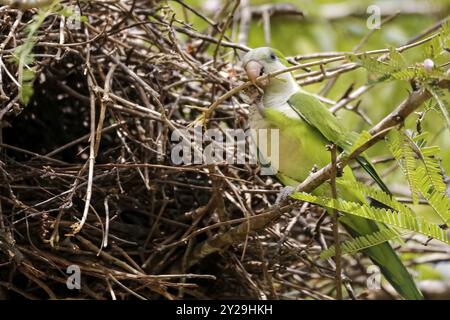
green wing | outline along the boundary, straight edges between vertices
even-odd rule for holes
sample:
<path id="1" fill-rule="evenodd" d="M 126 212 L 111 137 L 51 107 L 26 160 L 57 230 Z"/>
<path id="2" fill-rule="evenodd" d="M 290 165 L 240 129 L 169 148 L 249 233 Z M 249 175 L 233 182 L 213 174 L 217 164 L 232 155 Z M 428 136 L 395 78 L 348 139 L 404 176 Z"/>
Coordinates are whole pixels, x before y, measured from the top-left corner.
<path id="1" fill-rule="evenodd" d="M 303 120 L 318 131 L 328 140 L 333 142 L 343 150 L 349 151 L 357 135 L 351 132 L 348 132 L 320 101 L 310 94 L 303 91 L 299 91 L 290 98 L 288 102 L 291 106 Z M 378 265 L 386 278 L 405 299 L 423 299 L 422 293 L 418 290 L 411 276 L 398 256 L 388 242 L 381 244 L 364 250 L 374 263 Z M 353 216 L 344 215 L 340 220 L 353 237 L 370 234 L 378 231 L 386 226 L 378 224 L 373 221 Z M 363 154 L 358 160 L 360 164 L 374 179 L 384 191 L 389 193 L 388 189 L 381 180 L 374 168 Z"/>
<path id="2" fill-rule="evenodd" d="M 356 133 L 347 131 L 333 114 L 314 96 L 304 91 L 300 91 L 292 95 L 288 102 L 293 109 L 298 113 L 298 115 L 310 125 L 315 128 L 328 140 L 336 144 L 341 149 L 348 152 L 351 148 L 357 137 Z M 374 167 L 364 154 L 361 154 L 356 160 L 361 166 L 374 180 L 384 192 L 391 194 L 391 193 L 378 174 Z"/>

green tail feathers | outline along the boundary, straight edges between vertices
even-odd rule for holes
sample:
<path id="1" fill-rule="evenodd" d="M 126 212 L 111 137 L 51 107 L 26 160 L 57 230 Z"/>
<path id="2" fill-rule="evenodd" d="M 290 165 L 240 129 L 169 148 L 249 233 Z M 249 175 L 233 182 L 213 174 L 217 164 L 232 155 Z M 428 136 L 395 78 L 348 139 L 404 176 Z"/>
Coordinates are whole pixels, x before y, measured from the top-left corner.
<path id="1" fill-rule="evenodd" d="M 388 194 L 391 194 L 389 188 L 385 185 L 383 181 L 379 176 L 377 172 L 369 160 L 368 160 L 363 156 L 361 156 L 356 158 L 356 160 L 360 165 L 372 178 L 383 191 Z"/>
<path id="2" fill-rule="evenodd" d="M 417 287 L 413 279 L 400 259 L 389 243 L 385 242 L 385 243 L 374 246 L 364 250 L 365 254 L 370 257 L 373 262 L 379 267 L 383 275 L 386 279 L 404 299 L 411 300 L 421 300 L 425 298 Z M 379 228 L 376 222 L 355 216 L 345 215 L 339 219 L 345 226 L 347 230 L 354 238 L 362 235 L 370 234 L 379 230 Z"/>

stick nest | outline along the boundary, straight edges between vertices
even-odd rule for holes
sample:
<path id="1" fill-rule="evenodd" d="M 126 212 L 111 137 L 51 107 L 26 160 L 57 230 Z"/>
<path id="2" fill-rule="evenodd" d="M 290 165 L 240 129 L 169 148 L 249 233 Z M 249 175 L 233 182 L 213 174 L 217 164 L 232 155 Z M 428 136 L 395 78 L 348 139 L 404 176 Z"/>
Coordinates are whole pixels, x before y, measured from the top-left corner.
<path id="1" fill-rule="evenodd" d="M 175 128 L 192 130 L 192 124 L 203 124 L 210 128 L 245 128 L 249 105 L 242 92 L 222 102 L 207 123 L 202 122 L 205 109 L 226 92 L 240 84 L 244 78 L 237 61 L 246 46 L 232 44 L 222 32 L 224 25 L 211 25 L 200 31 L 177 19 L 166 4 L 154 1 L 94 1 L 80 3 L 84 21 L 79 28 L 72 27 L 61 13 L 49 13 L 30 40 L 29 27 L 37 13 L 36 9 L 22 11 L 5 6 L 0 8 L 0 119 L 1 123 L 0 186 L 0 297 L 40 299 L 55 298 L 119 299 L 236 298 L 302 298 L 329 299 L 334 287 L 334 264 L 317 260 L 318 253 L 332 242 L 331 220 L 317 207 L 292 205 L 276 212 L 271 209 L 280 185 L 271 176 L 262 176 L 257 165 L 212 164 L 173 165 L 170 152 L 176 143 L 170 140 Z M 31 42 L 33 57 L 21 67 L 34 70 L 33 93 L 27 105 L 21 102 L 19 86 L 27 87 L 23 78 L 20 84 L 20 64 L 16 61 L 18 47 Z M 343 261 L 353 286 L 363 285 L 364 268 L 360 259 L 346 257 Z M 77 285 L 71 277 L 78 267 L 81 275 L 81 289 L 68 289 L 67 282 Z"/>

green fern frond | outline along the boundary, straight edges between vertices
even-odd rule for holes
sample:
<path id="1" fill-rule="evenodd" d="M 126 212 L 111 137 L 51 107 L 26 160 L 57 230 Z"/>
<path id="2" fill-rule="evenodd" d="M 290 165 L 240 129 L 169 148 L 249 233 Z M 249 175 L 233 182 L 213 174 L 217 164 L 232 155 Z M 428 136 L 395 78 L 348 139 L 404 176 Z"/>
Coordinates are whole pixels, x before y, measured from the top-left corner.
<path id="1" fill-rule="evenodd" d="M 431 85 L 428 85 L 427 88 L 436 102 L 437 102 L 437 106 L 445 121 L 447 127 L 450 131 L 450 106 L 448 101 L 447 100 L 448 98 L 445 93 L 440 87 Z"/>
<path id="2" fill-rule="evenodd" d="M 389 66 L 395 70 L 401 70 L 407 67 L 407 63 L 405 59 L 395 48 L 391 47 L 389 50 Z"/>
<path id="3" fill-rule="evenodd" d="M 401 53 L 400 53 L 394 48 L 390 48 L 388 59 L 387 61 L 382 61 L 367 55 L 358 56 L 354 55 L 349 57 L 350 60 L 358 63 L 370 73 L 377 76 L 376 82 L 381 82 L 389 80 L 401 80 L 408 81 L 416 76 L 416 68 L 408 68 L 407 62 Z"/>
<path id="4" fill-rule="evenodd" d="M 441 40 L 443 49 L 444 48 L 448 48 L 450 40 L 450 21 L 448 21 L 441 26 L 440 35 Z"/>
<path id="5" fill-rule="evenodd" d="M 379 61 L 378 60 L 368 56 L 364 55 L 360 57 L 359 62 L 363 68 L 364 68 L 370 72 L 370 73 L 381 76 L 389 74 L 395 71 L 395 68 L 391 66 L 387 63 Z"/>
<path id="6" fill-rule="evenodd" d="M 436 146 L 431 147 L 427 147 L 419 148 L 420 159 L 422 162 L 425 172 L 426 176 L 431 184 L 431 185 L 436 191 L 441 193 L 445 193 L 447 187 L 444 181 L 444 179 L 441 166 L 435 155 L 439 152 L 440 148 Z"/>
<path id="7" fill-rule="evenodd" d="M 366 204 L 362 204 L 338 199 L 316 196 L 306 193 L 295 193 L 290 196 L 295 199 L 319 205 L 326 208 L 335 209 L 343 213 L 353 215 L 383 223 L 411 231 L 417 232 L 427 236 L 441 241 L 447 244 L 450 244 L 450 240 L 445 230 L 438 225 L 427 221 L 420 217 L 411 215 L 410 212 L 394 211 L 390 209 L 378 208 L 372 207 Z"/>
<path id="8" fill-rule="evenodd" d="M 424 58 L 429 58 L 433 59 L 438 56 L 441 49 L 441 43 L 439 37 L 440 36 L 437 36 L 432 39 L 425 48 L 424 51 Z"/>
<path id="9" fill-rule="evenodd" d="M 424 58 L 429 58 L 433 59 L 437 57 L 441 54 L 442 54 L 444 47 L 448 47 L 448 43 L 450 39 L 450 23 L 446 21 L 441 27 L 438 33 L 439 34 L 427 43 L 429 44 L 425 47 L 424 54 L 425 52 Z"/>
<path id="10" fill-rule="evenodd" d="M 417 145 L 422 146 L 424 145 L 424 141 L 426 141 L 429 135 L 429 133 L 425 131 L 418 134 L 413 135 L 415 136 L 410 137 L 412 141 L 417 144 Z M 435 150 L 437 151 L 436 153 L 440 150 Z"/>
<path id="11" fill-rule="evenodd" d="M 420 164 L 417 166 L 422 166 L 424 170 L 424 174 L 418 175 L 415 180 L 421 182 L 427 180 L 430 186 L 434 189 L 441 193 L 445 193 L 446 189 L 446 185 L 444 181 L 443 171 L 439 162 L 436 157 L 440 151 L 440 148 L 437 146 L 426 146 L 426 138 L 428 135 L 427 131 L 423 133 L 414 137 L 410 137 L 405 134 L 405 142 L 410 144 L 414 152 L 418 157 Z M 416 175 L 417 173 L 418 167 L 416 170 Z"/>
<path id="12" fill-rule="evenodd" d="M 450 200 L 445 191 L 440 191 L 434 187 L 434 186 L 430 181 L 427 171 L 423 165 L 416 170 L 417 180 L 420 182 L 418 186 L 419 190 L 432 208 L 437 214 L 442 221 L 442 224 L 446 225 L 450 220 Z"/>
<path id="13" fill-rule="evenodd" d="M 385 228 L 370 234 L 366 235 L 357 237 L 353 239 L 341 243 L 341 254 L 353 254 L 355 253 L 383 243 L 389 241 L 399 238 L 402 234 L 393 228 Z M 335 244 L 327 249 L 321 252 L 319 259 L 327 259 L 335 256 Z"/>
<path id="14" fill-rule="evenodd" d="M 410 188 L 412 199 L 414 204 L 418 204 L 418 195 L 419 193 L 417 187 L 418 184 L 417 177 L 414 173 L 416 168 L 415 152 L 411 146 L 409 137 L 402 131 L 396 130 L 391 130 L 388 137 L 388 146 L 391 152 L 401 168 L 408 182 Z"/>
<path id="15" fill-rule="evenodd" d="M 391 78 L 397 80 L 408 81 L 416 76 L 416 74 L 415 69 L 406 69 L 398 71 L 392 73 L 391 76 Z"/>
<path id="16" fill-rule="evenodd" d="M 440 150 L 438 146 L 426 146 L 426 141 L 427 133 L 423 133 L 412 138 L 402 131 L 395 130 L 390 133 L 388 145 L 390 149 L 403 171 L 408 181 L 411 191 L 413 201 L 414 205 L 418 203 L 418 198 L 419 192 L 425 198 L 444 226 L 450 221 L 450 200 L 446 193 L 446 186 L 442 169 L 438 159 L 436 157 Z M 397 210 L 402 209 L 392 207 Z"/>
<path id="17" fill-rule="evenodd" d="M 377 189 L 373 187 L 360 182 L 350 181 L 339 179 L 335 182 L 339 185 L 341 185 L 356 191 L 357 192 L 375 200 L 397 211 L 400 211 L 415 217 L 415 213 L 406 205 L 398 201 L 390 195 L 381 190 Z"/>
<path id="18" fill-rule="evenodd" d="M 447 224 L 450 219 L 450 199 L 447 197 L 446 192 L 447 187 L 444 181 L 443 171 L 437 157 L 436 157 L 441 149 L 437 146 L 426 146 L 426 141 L 427 133 L 425 132 L 407 140 L 414 150 L 415 153 L 418 157 L 418 164 L 414 173 L 415 177 L 414 181 L 417 182 L 417 187 L 423 196 L 442 221 L 443 224 Z M 406 134 L 405 138 L 409 138 Z"/>

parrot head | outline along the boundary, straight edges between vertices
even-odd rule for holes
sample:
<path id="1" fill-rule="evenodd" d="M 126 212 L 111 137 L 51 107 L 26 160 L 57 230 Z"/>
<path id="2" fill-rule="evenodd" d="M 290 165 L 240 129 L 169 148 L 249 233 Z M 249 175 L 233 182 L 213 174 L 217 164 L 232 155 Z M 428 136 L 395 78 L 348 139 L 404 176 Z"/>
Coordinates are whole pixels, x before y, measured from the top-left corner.
<path id="1" fill-rule="evenodd" d="M 265 92 L 270 91 L 283 91 L 288 88 L 297 88 L 297 86 L 294 79 L 290 73 L 283 73 L 275 77 L 265 79 L 257 82 L 257 78 L 266 74 L 269 74 L 286 68 L 288 64 L 287 60 L 278 50 L 268 47 L 259 47 L 249 51 L 243 56 L 242 65 L 245 70 L 250 81 L 255 85 L 257 85 L 262 88 Z"/>

